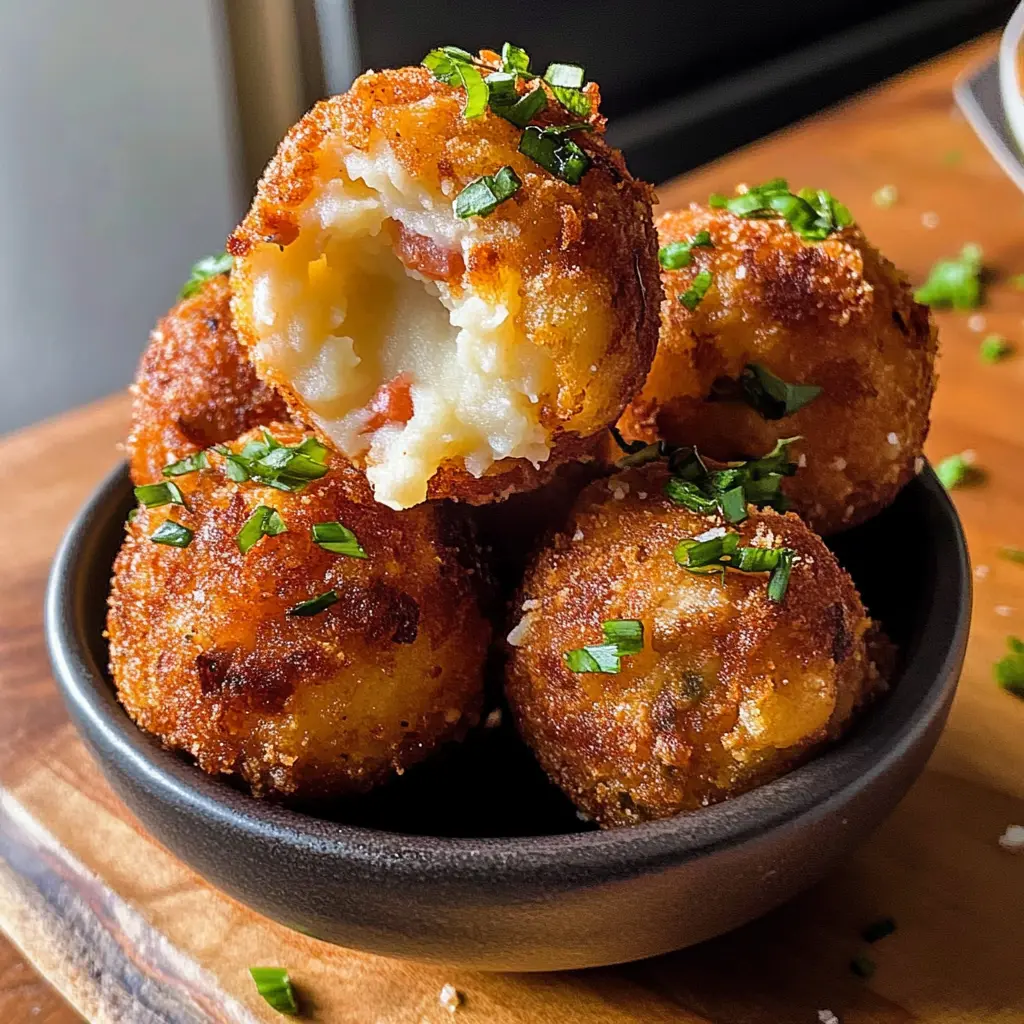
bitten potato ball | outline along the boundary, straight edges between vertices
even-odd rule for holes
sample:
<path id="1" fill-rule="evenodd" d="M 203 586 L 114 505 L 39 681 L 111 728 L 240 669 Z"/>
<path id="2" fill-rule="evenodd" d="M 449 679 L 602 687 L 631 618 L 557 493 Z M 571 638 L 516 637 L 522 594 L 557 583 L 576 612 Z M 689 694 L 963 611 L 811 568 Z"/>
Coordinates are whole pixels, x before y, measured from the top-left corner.
<path id="1" fill-rule="evenodd" d="M 604 144 L 602 119 L 592 111 L 589 128 L 545 137 L 544 145 L 576 145 L 591 163 L 577 185 L 561 179 L 518 149 L 525 131 L 488 108 L 475 117 L 464 116 L 465 90 L 439 81 L 424 66 L 362 74 L 347 93 L 321 102 L 290 130 L 262 178 L 251 210 L 231 239 L 235 324 L 261 377 L 283 393 L 297 419 L 314 425 L 320 437 L 364 470 L 377 500 L 397 510 L 437 496 L 484 503 L 542 484 L 559 464 L 593 451 L 600 432 L 614 421 L 642 383 L 653 358 L 661 293 L 650 187 L 631 178 L 619 153 Z M 489 212 L 458 215 L 455 205 L 466 187 L 500 173 L 519 187 Z M 541 123 L 579 121 L 550 101 Z"/>
<path id="2" fill-rule="evenodd" d="M 661 461 L 593 483 L 583 493 L 564 531 L 537 555 L 524 580 L 508 639 L 507 696 L 519 729 L 548 774 L 580 809 L 605 827 L 627 825 L 702 808 L 780 776 L 842 733 L 858 706 L 881 684 L 864 639 L 871 623 L 851 580 L 824 544 L 797 516 L 748 508 L 748 517 L 735 527 L 675 504 L 663 492 L 669 472 Z M 691 557 L 693 539 L 704 540 L 720 553 L 698 574 L 678 563 Z M 751 564 L 762 559 L 790 563 L 789 573 L 722 569 L 721 550 L 732 551 L 729 564 Z"/>
<path id="3" fill-rule="evenodd" d="M 280 396 L 258 378 L 232 328 L 228 276 L 224 274 L 211 278 L 194 295 L 179 302 L 156 324 L 141 360 L 133 388 L 132 423 L 127 445 L 132 480 L 137 484 L 159 481 L 165 466 L 215 444 L 233 439 L 252 427 L 287 418 L 287 410 Z"/>
<path id="4" fill-rule="evenodd" d="M 271 445 L 255 430 L 227 448 L 235 454 L 233 472 L 263 475 L 263 482 L 229 480 L 227 458 L 212 453 L 209 468 L 141 492 L 140 501 L 160 501 L 177 492 L 184 502 L 139 508 L 116 561 L 108 617 L 111 669 L 121 702 L 138 725 L 161 738 L 168 747 L 190 752 L 207 773 L 238 773 L 257 794 L 321 797 L 364 791 L 425 757 L 443 741 L 458 737 L 478 720 L 482 698 L 482 669 L 491 633 L 477 600 L 478 572 L 471 549 L 462 546 L 456 508 L 435 503 L 399 514 L 371 501 L 365 479 L 289 423 L 270 426 Z M 267 486 L 267 479 L 288 487 L 321 471 L 328 472 L 296 492 Z"/>
<path id="5" fill-rule="evenodd" d="M 888 505 L 920 466 L 933 391 L 937 336 L 927 308 L 915 302 L 906 278 L 869 243 L 857 226 L 845 226 L 821 241 L 804 240 L 784 219 L 746 219 L 722 209 L 695 206 L 662 216 L 657 224 L 662 247 L 685 243 L 707 231 L 710 243 L 691 246 L 688 266 L 663 270 L 662 326 L 658 351 L 646 384 L 621 419 L 620 428 L 628 438 L 652 440 L 659 435 L 672 443 L 694 445 L 714 459 L 752 458 L 768 452 L 779 438 L 802 436 L 792 450 L 803 468 L 783 486 L 795 509 L 821 534 L 829 534 L 866 520 Z M 712 275 L 705 294 L 697 301 L 688 292 L 701 273 Z"/>

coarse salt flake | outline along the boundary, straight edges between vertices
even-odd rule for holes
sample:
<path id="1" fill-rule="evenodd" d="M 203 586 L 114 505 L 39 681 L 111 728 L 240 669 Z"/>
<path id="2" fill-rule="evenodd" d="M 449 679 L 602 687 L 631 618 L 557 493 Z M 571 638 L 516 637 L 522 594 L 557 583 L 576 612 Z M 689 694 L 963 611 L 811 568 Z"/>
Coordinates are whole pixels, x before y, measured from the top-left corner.
<path id="1" fill-rule="evenodd" d="M 898 435 L 894 432 L 890 432 L 887 436 L 887 440 L 889 444 L 895 446 L 899 445 L 899 439 Z"/>
<path id="2" fill-rule="evenodd" d="M 577 528 L 572 538 L 573 541 L 580 541 L 584 539 L 584 535 L 583 531 L 579 528 Z"/>
<path id="3" fill-rule="evenodd" d="M 973 332 L 979 333 L 985 330 L 986 326 L 986 319 L 984 315 L 976 313 L 970 316 L 967 321 L 967 328 Z"/>
<path id="4" fill-rule="evenodd" d="M 451 983 L 446 983 L 439 992 L 439 1002 L 442 1008 L 446 1009 L 451 1014 L 455 1014 L 464 999 L 461 994 Z"/>
<path id="5" fill-rule="evenodd" d="M 838 471 L 843 471 L 847 465 L 847 461 L 842 456 L 838 456 L 832 460 L 832 467 Z"/>
<path id="6" fill-rule="evenodd" d="M 735 275 L 736 280 L 742 280 L 746 278 L 747 274 L 747 268 L 745 265 L 741 265 L 736 268 Z"/>
<path id="7" fill-rule="evenodd" d="M 974 577 L 978 580 L 984 580 L 989 575 L 990 567 L 984 564 L 980 564 L 974 568 Z"/>
<path id="8" fill-rule="evenodd" d="M 511 630 L 507 636 L 507 641 L 511 646 L 516 647 L 520 646 L 528 631 L 535 615 L 536 614 L 531 612 L 524 615 L 517 625 Z"/>
<path id="9" fill-rule="evenodd" d="M 1001 848 L 1013 853 L 1020 853 L 1024 852 L 1024 826 L 1018 825 L 1008 825 L 1004 832 L 999 838 L 998 843 Z"/>
<path id="10" fill-rule="evenodd" d="M 818 1011 L 818 1021 L 822 1024 L 840 1024 L 839 1018 L 830 1009 L 823 1009 Z"/>
<path id="11" fill-rule="evenodd" d="M 1013 610 L 1010 606 L 1004 605 L 998 605 L 994 607 L 995 614 L 996 614 L 1002 617 L 1008 617 L 1013 614 Z"/>
<path id="12" fill-rule="evenodd" d="M 928 229 L 935 229 L 940 223 L 939 215 L 933 211 L 927 211 L 921 214 L 921 222 L 924 227 Z"/>

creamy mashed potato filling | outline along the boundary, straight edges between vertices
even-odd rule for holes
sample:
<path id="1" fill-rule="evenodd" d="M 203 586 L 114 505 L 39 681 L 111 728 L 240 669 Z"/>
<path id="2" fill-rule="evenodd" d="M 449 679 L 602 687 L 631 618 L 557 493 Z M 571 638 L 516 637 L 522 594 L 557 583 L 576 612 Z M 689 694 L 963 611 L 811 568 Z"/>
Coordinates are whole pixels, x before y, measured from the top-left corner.
<path id="1" fill-rule="evenodd" d="M 552 389 L 554 372 L 550 357 L 526 338 L 516 324 L 520 301 L 520 276 L 512 269 L 503 269 L 485 297 L 473 293 L 463 273 L 472 249 L 494 228 L 478 218 L 456 219 L 450 197 L 425 191 L 383 146 L 370 153 L 344 150 L 322 160 L 320 178 L 300 212 L 298 237 L 285 247 L 265 245 L 252 256 L 254 355 L 275 379 L 286 382 L 309 408 L 318 425 L 347 457 L 362 459 L 377 500 L 393 508 L 405 508 L 426 499 L 427 483 L 442 463 L 451 460 L 477 477 L 502 458 L 525 458 L 538 465 L 550 456 L 550 432 L 539 422 L 540 396 Z"/>

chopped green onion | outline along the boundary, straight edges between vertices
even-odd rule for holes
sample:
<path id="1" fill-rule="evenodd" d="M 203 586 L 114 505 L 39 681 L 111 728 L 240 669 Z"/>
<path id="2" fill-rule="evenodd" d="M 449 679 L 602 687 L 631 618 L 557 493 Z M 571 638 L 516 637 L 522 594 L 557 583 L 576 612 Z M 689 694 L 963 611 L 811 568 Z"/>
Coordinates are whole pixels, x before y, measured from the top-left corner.
<path id="1" fill-rule="evenodd" d="M 284 491 L 299 491 L 312 480 L 319 479 L 329 471 L 326 462 L 327 450 L 316 438 L 308 437 L 297 446 L 286 446 L 281 444 L 264 429 L 264 441 L 249 441 L 238 454 L 226 449 L 225 462 L 225 471 L 229 478 L 237 483 L 251 480 Z"/>
<path id="2" fill-rule="evenodd" d="M 774 548 L 748 547 L 741 547 L 736 550 L 735 568 L 747 572 L 769 572 L 777 568 L 782 559 L 783 552 L 788 549 Z"/>
<path id="3" fill-rule="evenodd" d="M 194 535 L 192 530 L 172 520 L 168 519 L 164 521 L 150 537 L 151 542 L 182 548 L 188 547 L 192 540 Z"/>
<path id="4" fill-rule="evenodd" d="M 703 514 L 715 514 L 719 508 L 718 498 L 706 495 L 696 484 L 673 476 L 666 483 L 664 489 L 666 494 L 672 501 L 685 507 L 692 511 Z"/>
<path id="5" fill-rule="evenodd" d="M 719 499 L 722 514 L 728 523 L 736 524 L 741 522 L 747 518 L 746 503 L 744 488 L 741 484 L 724 491 Z"/>
<path id="6" fill-rule="evenodd" d="M 750 363 L 745 366 L 740 378 L 740 387 L 744 400 L 766 420 L 776 420 L 791 415 L 820 395 L 823 388 L 817 385 L 788 383 L 760 364 Z"/>
<path id="7" fill-rule="evenodd" d="M 680 302 L 689 310 L 694 310 L 699 304 L 712 284 L 713 276 L 710 271 L 701 270 L 694 278 L 689 289 L 678 296 Z"/>
<path id="8" fill-rule="evenodd" d="M 565 652 L 563 658 L 570 671 L 578 673 L 591 673 L 618 674 L 621 670 L 621 657 L 639 653 L 643 650 L 644 632 L 643 624 L 640 620 L 626 619 L 604 620 L 602 627 L 605 639 L 605 644 L 585 646 Z"/>
<path id="9" fill-rule="evenodd" d="M 316 615 L 336 603 L 339 599 L 336 591 L 332 589 L 311 599 L 300 602 L 288 609 L 287 616 L 307 617 Z"/>
<path id="10" fill-rule="evenodd" d="M 639 620 L 629 619 L 604 620 L 602 627 L 607 643 L 617 645 L 619 655 L 630 655 L 639 653 L 643 649 L 644 635 L 643 623 Z"/>
<path id="11" fill-rule="evenodd" d="M 577 185 L 590 165 L 590 159 L 579 145 L 559 131 L 530 125 L 524 129 L 519 145 L 519 151 L 562 180 L 572 185 Z"/>
<path id="12" fill-rule="evenodd" d="M 770 577 L 767 592 L 769 601 L 776 603 L 782 603 L 787 592 L 793 564 L 793 554 L 792 550 L 784 548 L 779 550 L 780 554 L 779 562 Z"/>
<path id="13" fill-rule="evenodd" d="M 163 467 L 162 472 L 165 477 L 171 477 L 184 475 L 208 468 L 208 461 L 205 451 L 200 451 Z"/>
<path id="14" fill-rule="evenodd" d="M 622 668 L 617 645 L 613 644 L 587 646 L 564 652 L 563 657 L 566 664 L 570 671 L 577 673 L 589 673 L 618 674 Z"/>
<path id="15" fill-rule="evenodd" d="M 503 105 L 507 106 L 515 103 L 518 98 L 516 86 L 517 78 L 516 74 L 501 72 L 495 72 L 488 75 L 486 82 L 489 94 L 489 106 L 493 109 L 497 106 Z"/>
<path id="16" fill-rule="evenodd" d="M 134 494 L 137 501 L 148 508 L 154 508 L 169 504 L 177 504 L 187 507 L 181 491 L 177 485 L 169 480 L 158 483 L 138 486 L 134 488 Z"/>
<path id="17" fill-rule="evenodd" d="M 479 69 L 470 64 L 462 63 L 454 63 L 461 85 L 466 89 L 466 100 L 462 113 L 465 118 L 472 119 L 480 116 L 487 110 L 489 95 L 489 90 Z"/>
<path id="18" fill-rule="evenodd" d="M 504 72 L 522 75 L 530 74 L 530 59 L 528 53 L 521 48 L 506 42 L 502 46 L 501 54 Z"/>
<path id="19" fill-rule="evenodd" d="M 979 307 L 982 299 L 982 251 L 978 245 L 964 245 L 959 258 L 939 261 L 934 264 L 924 285 L 914 293 L 916 301 L 932 306 L 951 306 L 956 309 L 973 309 Z"/>
<path id="20" fill-rule="evenodd" d="M 494 175 L 487 175 L 477 179 L 469 184 L 459 193 L 454 202 L 454 213 L 461 219 L 476 216 L 486 217 L 502 203 L 520 189 L 522 182 L 511 167 L 505 165 Z"/>
<path id="21" fill-rule="evenodd" d="M 197 293 L 207 281 L 214 277 L 227 273 L 232 269 L 233 261 L 231 255 L 225 252 L 203 257 L 192 266 L 189 277 L 180 290 L 179 299 L 188 298 Z"/>
<path id="22" fill-rule="evenodd" d="M 833 233 L 853 223 L 853 219 L 847 207 L 838 201 L 826 190 L 801 189 L 797 195 L 789 191 L 788 182 L 782 178 L 777 178 L 732 197 L 716 194 L 710 196 L 709 203 L 714 208 L 723 208 L 740 217 L 782 217 L 802 239 L 813 241 L 821 241 Z"/>
<path id="23" fill-rule="evenodd" d="M 979 355 L 982 361 L 989 364 L 994 364 L 1012 353 L 1013 347 L 1005 338 L 997 334 L 990 334 L 984 338 L 979 347 Z"/>
<path id="24" fill-rule="evenodd" d="M 872 200 L 875 205 L 881 208 L 891 208 L 898 200 L 898 189 L 893 185 L 884 185 L 873 193 Z"/>
<path id="25" fill-rule="evenodd" d="M 1000 556 L 1011 561 L 1024 564 L 1024 549 L 1015 547 L 1001 547 L 999 551 Z"/>
<path id="26" fill-rule="evenodd" d="M 616 461 L 616 466 L 620 468 L 635 468 L 658 460 L 664 456 L 664 446 L 662 442 L 656 442 L 644 446 L 623 456 Z"/>
<path id="27" fill-rule="evenodd" d="M 278 511 L 270 506 L 261 505 L 256 508 L 236 535 L 236 543 L 242 554 L 246 553 L 264 536 L 275 536 L 285 532 L 287 528 Z"/>
<path id="28" fill-rule="evenodd" d="M 369 556 L 362 547 L 353 531 L 336 521 L 316 523 L 312 527 L 312 538 L 317 545 L 330 552 L 337 554 L 360 559 L 365 559 Z"/>
<path id="29" fill-rule="evenodd" d="M 692 258 L 691 249 L 698 247 L 715 248 L 707 230 L 702 230 L 691 238 L 681 242 L 674 242 L 659 249 L 658 255 L 660 264 L 663 268 L 672 270 L 684 268 L 690 264 Z"/>
<path id="30" fill-rule="evenodd" d="M 983 476 L 982 472 L 974 466 L 974 454 L 971 450 L 949 456 L 941 461 L 935 468 L 935 472 L 943 486 L 948 490 L 954 489 L 968 484 L 980 482 Z"/>
<path id="31" fill-rule="evenodd" d="M 549 85 L 578 89 L 582 88 L 584 81 L 584 69 L 580 65 L 560 63 L 550 63 L 543 77 Z"/>
<path id="32" fill-rule="evenodd" d="M 1009 653 L 994 665 L 995 678 L 999 686 L 1015 696 L 1024 698 L 1024 643 L 1017 637 L 1011 636 L 1007 638 Z"/>
<path id="33" fill-rule="evenodd" d="M 859 954 L 851 960 L 849 965 L 852 972 L 859 977 L 865 979 L 870 979 L 874 974 L 876 969 L 876 965 L 870 958 L 863 954 Z"/>
<path id="34" fill-rule="evenodd" d="M 891 917 L 884 917 L 870 923 L 863 929 L 861 934 L 864 941 L 872 944 L 892 934 L 896 931 L 896 921 Z"/>
<path id="35" fill-rule="evenodd" d="M 491 109 L 497 114 L 520 128 L 525 128 L 547 105 L 547 96 L 545 90 L 539 86 L 508 103 L 501 97 L 496 101 L 493 93 L 491 97 Z"/>
<path id="36" fill-rule="evenodd" d="M 298 1015 L 298 1007 L 287 970 L 276 967 L 250 967 L 249 971 L 259 993 L 270 1006 L 282 1014 L 291 1015 Z"/>

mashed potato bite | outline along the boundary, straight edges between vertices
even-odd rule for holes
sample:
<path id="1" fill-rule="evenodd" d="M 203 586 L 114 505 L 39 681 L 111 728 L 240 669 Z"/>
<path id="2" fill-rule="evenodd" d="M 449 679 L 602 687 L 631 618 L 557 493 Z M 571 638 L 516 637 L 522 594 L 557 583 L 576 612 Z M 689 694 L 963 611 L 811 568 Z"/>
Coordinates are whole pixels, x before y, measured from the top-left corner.
<path id="1" fill-rule="evenodd" d="M 670 476 L 662 461 L 594 482 L 582 493 L 563 532 L 537 554 L 523 582 L 508 636 L 507 696 L 520 731 L 549 775 L 581 809 L 604 826 L 626 825 L 698 809 L 779 776 L 843 733 L 858 706 L 881 684 L 865 640 L 870 624 L 853 582 L 821 540 L 794 515 L 750 508 L 742 523 L 731 525 L 673 503 L 663 491 Z M 784 588 L 775 572 L 726 569 L 712 559 L 695 572 L 682 565 L 695 541 L 725 545 L 736 543 L 732 564 L 745 552 L 788 551 L 791 565 Z"/>
<path id="2" fill-rule="evenodd" d="M 151 502 L 134 516 L 115 566 L 108 618 L 111 669 L 121 702 L 140 727 L 195 757 L 205 772 L 239 774 L 257 794 L 320 797 L 364 791 L 425 757 L 443 741 L 461 736 L 479 718 L 490 627 L 480 611 L 475 553 L 461 535 L 459 509 L 437 502 L 399 513 L 372 502 L 363 474 L 329 457 L 327 474 L 294 491 L 228 478 L 225 455 L 213 453 L 208 468 L 141 491 L 140 500 Z M 291 424 L 272 424 L 268 431 L 278 446 L 298 446 L 307 436 Z M 267 443 L 255 430 L 222 450 L 236 454 Z M 184 502 L 157 503 L 169 495 Z"/>
<path id="3" fill-rule="evenodd" d="M 558 464 L 587 450 L 595 434 L 614 420 L 645 377 L 656 341 L 660 289 L 649 187 L 631 179 L 619 154 L 604 145 L 595 113 L 592 131 L 571 132 L 592 162 L 579 184 L 568 184 L 517 150 L 523 130 L 489 110 L 471 119 L 462 114 L 465 93 L 420 67 L 362 75 L 346 94 L 321 102 L 290 131 L 265 173 L 249 215 L 231 238 L 235 323 L 261 376 L 284 394 L 293 412 L 366 473 L 377 500 L 400 509 L 436 496 L 484 502 L 542 482 Z M 510 167 L 521 187 L 486 216 L 458 217 L 452 203 L 467 185 Z"/>
<path id="4" fill-rule="evenodd" d="M 694 245 L 680 267 L 663 269 L 664 295 L 659 349 L 646 383 L 621 420 L 620 428 L 626 437 L 651 440 L 658 435 L 675 444 L 695 445 L 712 458 L 724 460 L 762 456 L 781 438 L 801 436 L 792 449 L 802 468 L 783 485 L 796 510 L 820 533 L 832 533 L 868 519 L 888 504 L 914 473 L 928 429 L 938 337 L 925 307 L 915 302 L 907 279 L 868 242 L 857 226 L 844 225 L 820 240 L 804 238 L 780 216 L 743 218 L 727 210 L 696 205 L 661 216 L 658 227 L 662 247 L 685 245 L 707 233 L 707 243 Z M 766 393 L 766 388 L 788 388 L 790 409 Z M 699 279 L 709 282 L 701 298 L 690 292 Z"/>

